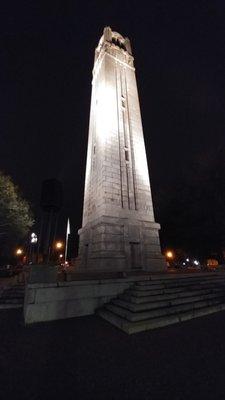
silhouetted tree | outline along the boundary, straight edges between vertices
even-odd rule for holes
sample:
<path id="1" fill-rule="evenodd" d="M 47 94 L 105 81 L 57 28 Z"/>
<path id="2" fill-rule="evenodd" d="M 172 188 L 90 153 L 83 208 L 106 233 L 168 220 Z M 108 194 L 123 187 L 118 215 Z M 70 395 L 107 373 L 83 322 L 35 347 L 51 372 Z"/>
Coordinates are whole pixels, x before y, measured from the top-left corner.
<path id="1" fill-rule="evenodd" d="M 0 240 L 5 242 L 17 239 L 22 239 L 26 235 L 33 224 L 33 220 L 29 204 L 22 196 L 17 186 L 13 182 L 11 178 L 0 171 Z"/>

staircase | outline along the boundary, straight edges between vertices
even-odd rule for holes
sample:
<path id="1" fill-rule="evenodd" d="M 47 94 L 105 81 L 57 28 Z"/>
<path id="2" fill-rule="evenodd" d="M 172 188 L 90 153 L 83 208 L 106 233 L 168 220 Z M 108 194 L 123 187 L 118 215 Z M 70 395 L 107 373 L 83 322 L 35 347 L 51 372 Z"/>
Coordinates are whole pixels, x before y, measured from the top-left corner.
<path id="1" fill-rule="evenodd" d="M 157 276 L 150 276 L 147 279 L 138 281 L 129 289 L 106 305 L 101 309 L 97 310 L 97 314 L 125 332 L 130 334 L 162 327 L 194 318 L 217 312 L 225 309 L 225 273 L 193 273 L 195 274 L 175 275 L 169 274 L 163 277 Z"/>
<path id="2" fill-rule="evenodd" d="M 17 308 L 21 308 L 23 307 L 24 297 L 25 287 L 24 289 L 24 284 L 18 284 L 10 286 L 3 288 L 1 288 L 0 293 L 0 310 L 3 309 Z"/>

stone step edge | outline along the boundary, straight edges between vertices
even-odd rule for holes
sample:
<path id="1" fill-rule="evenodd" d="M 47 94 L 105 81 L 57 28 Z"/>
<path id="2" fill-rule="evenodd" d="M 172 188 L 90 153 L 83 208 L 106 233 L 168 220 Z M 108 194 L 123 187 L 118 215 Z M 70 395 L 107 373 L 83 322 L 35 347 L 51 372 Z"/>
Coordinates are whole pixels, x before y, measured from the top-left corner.
<path id="1" fill-rule="evenodd" d="M 216 283 L 212 283 L 208 284 L 205 283 L 201 285 L 192 285 L 194 284 L 188 285 L 174 286 L 168 287 L 162 286 L 153 288 L 145 287 L 141 287 L 141 290 L 140 288 L 135 286 L 131 286 L 127 291 L 134 290 L 141 295 L 142 292 L 150 292 L 148 293 L 154 292 L 157 290 L 172 290 L 180 289 L 183 290 L 196 290 L 205 289 L 209 288 L 220 287 L 225 289 L 225 280 L 224 282 Z"/>
<path id="2" fill-rule="evenodd" d="M 194 280 L 196 281 L 190 280 L 185 282 L 183 281 L 163 281 L 151 283 L 149 281 L 141 283 L 142 282 L 135 282 L 133 286 L 134 287 L 135 287 L 139 290 L 146 290 L 147 287 L 149 289 L 147 290 L 155 289 L 155 287 L 172 288 L 183 287 L 188 286 L 203 285 L 212 284 L 225 283 L 225 277 L 221 278 L 200 280 Z"/>
<path id="3" fill-rule="evenodd" d="M 22 304 L 24 303 L 23 299 L 0 299 L 0 304 Z"/>
<path id="4" fill-rule="evenodd" d="M 177 316 L 162 317 L 154 319 L 136 322 L 129 322 L 109 311 L 104 309 L 97 310 L 97 314 L 112 324 L 125 332 L 125 333 L 132 334 L 163 327 L 192 319 L 207 315 L 221 311 L 225 310 L 225 305 L 223 302 L 222 304 L 216 305 L 194 310 L 191 312 L 184 313 Z"/>
<path id="5" fill-rule="evenodd" d="M 10 304 L 5 303 L 7 304 L 0 304 L 0 310 L 5 309 L 14 309 L 23 308 L 23 304 L 16 304 L 8 303 Z"/>
<path id="6" fill-rule="evenodd" d="M 132 294 L 136 297 L 143 297 L 147 295 L 151 296 L 163 294 L 174 294 L 178 293 L 195 291 L 208 290 L 213 290 L 218 288 L 225 291 L 225 282 L 224 285 L 220 285 L 216 284 L 212 285 L 196 286 L 197 285 L 186 286 L 171 288 L 165 288 L 140 290 L 135 287 L 132 287 L 127 289 L 122 293 L 125 294 Z"/>
<path id="7" fill-rule="evenodd" d="M 135 304 L 142 304 L 160 301 L 162 299 L 169 300 L 173 300 L 181 298 L 185 298 L 204 295 L 209 294 L 211 294 L 224 293 L 224 297 L 225 295 L 225 289 L 220 288 L 216 288 L 210 289 L 212 288 L 208 289 L 202 289 L 198 291 L 189 291 L 173 293 L 168 293 L 158 294 L 146 296 L 135 296 L 135 294 L 130 292 L 129 293 L 125 292 L 119 295 L 118 298 L 122 299 L 126 299 L 126 301 L 129 301 Z"/>
<path id="8" fill-rule="evenodd" d="M 225 298 L 225 295 L 220 293 L 213 293 L 209 294 L 201 295 L 198 296 L 182 297 L 174 299 L 166 300 L 162 300 L 153 302 L 139 303 L 134 303 L 116 298 L 111 301 L 118 300 L 124 303 L 124 309 L 128 305 L 134 308 L 137 306 L 143 305 L 145 311 L 147 305 L 149 305 L 149 310 L 153 310 L 157 308 L 166 307 L 171 307 L 174 305 L 178 305 L 190 303 L 193 303 L 197 301 L 204 300 L 222 297 L 220 298 Z M 141 307 L 139 307 L 139 311 L 141 311 Z M 183 300 L 188 300 L 186 301 L 181 301 Z"/>
<path id="9" fill-rule="evenodd" d="M 23 295 L 25 292 L 25 290 L 17 290 L 5 289 L 0 292 L 3 294 L 15 295 L 13 294 L 17 295 Z"/>
<path id="10" fill-rule="evenodd" d="M 127 311 L 132 313 L 135 314 L 150 313 L 159 312 L 163 310 L 167 311 L 168 310 L 168 314 L 172 313 L 169 310 L 172 310 L 177 308 L 182 307 L 184 308 L 189 306 L 192 309 L 198 307 L 198 304 L 203 302 L 208 303 L 212 301 L 217 301 L 221 303 L 225 302 L 225 300 L 223 296 L 216 296 L 212 298 L 200 299 L 199 299 L 195 301 L 175 304 L 171 305 L 165 305 L 161 307 L 139 308 L 133 307 L 129 305 L 131 304 L 126 304 L 126 306 L 117 299 L 111 300 L 112 301 L 104 306 L 111 304 L 122 309 L 126 312 Z"/>
<path id="11" fill-rule="evenodd" d="M 107 304 L 103 307 L 120 317 L 130 322 L 134 322 L 148 320 L 172 315 L 176 315 L 180 313 L 191 311 L 195 309 L 199 309 L 218 304 L 224 304 L 218 299 L 211 299 L 209 300 L 203 300 L 198 302 L 185 304 L 181 305 L 177 305 L 172 307 L 167 307 L 158 309 L 136 312 L 134 312 L 119 306 L 112 303 Z"/>
<path id="12" fill-rule="evenodd" d="M 23 296 L 25 295 L 18 295 L 18 294 L 15 296 L 4 293 L 0 296 L 0 300 L 3 299 L 8 298 L 6 299 L 20 298 L 20 299 L 25 297 Z"/>
<path id="13" fill-rule="evenodd" d="M 136 297 L 140 297 L 144 296 L 149 293 L 149 296 L 153 296 L 158 294 L 156 293 L 163 294 L 173 294 L 185 292 L 199 291 L 206 290 L 212 290 L 217 289 L 217 288 L 225 291 L 225 283 L 222 285 L 215 284 L 213 285 L 193 286 L 184 286 L 180 287 L 168 288 L 149 290 L 148 289 L 144 290 L 139 290 L 134 287 L 129 288 L 124 291 L 125 294 L 134 293 Z"/>
<path id="14" fill-rule="evenodd" d="M 163 281 L 168 281 L 166 282 L 175 281 L 195 280 L 203 279 L 201 280 L 215 278 L 220 278 L 225 276 L 225 271 L 224 273 L 220 273 L 196 274 L 197 273 L 193 274 L 181 275 L 183 274 L 175 275 L 170 274 L 172 275 L 154 276 L 150 276 L 150 279 L 141 279 L 137 281 L 140 285 L 144 284 L 155 283 Z"/>

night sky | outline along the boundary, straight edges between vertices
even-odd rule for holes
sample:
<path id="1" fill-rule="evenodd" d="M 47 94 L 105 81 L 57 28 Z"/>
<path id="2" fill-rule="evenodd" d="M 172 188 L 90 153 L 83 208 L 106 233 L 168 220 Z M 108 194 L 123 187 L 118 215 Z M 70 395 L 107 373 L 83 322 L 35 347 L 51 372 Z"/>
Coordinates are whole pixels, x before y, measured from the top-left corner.
<path id="1" fill-rule="evenodd" d="M 40 215 L 39 202 L 42 181 L 47 178 L 59 178 L 64 184 L 64 205 L 61 216 L 60 230 L 64 225 L 64 221 L 70 216 L 74 232 L 81 226 L 81 222 L 92 74 L 94 51 L 105 26 L 109 25 L 114 30 L 130 38 L 134 56 L 152 189 L 154 198 L 158 191 L 178 178 L 183 168 L 187 168 L 194 158 L 212 151 L 214 147 L 225 145 L 224 133 L 225 119 L 225 2 L 211 1 L 145 1 L 80 1 L 41 3 L 37 1 L 9 1 L 1 6 L 0 28 L 1 34 L 0 45 L 0 169 L 11 176 L 21 189 L 25 197 L 31 202 L 36 218 Z"/>

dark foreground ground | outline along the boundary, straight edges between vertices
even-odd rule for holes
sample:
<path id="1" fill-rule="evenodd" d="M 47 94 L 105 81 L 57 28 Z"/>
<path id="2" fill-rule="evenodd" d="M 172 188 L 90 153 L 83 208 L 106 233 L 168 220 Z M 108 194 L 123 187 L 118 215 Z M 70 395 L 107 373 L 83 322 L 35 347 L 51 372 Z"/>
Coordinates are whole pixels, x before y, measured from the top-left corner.
<path id="1" fill-rule="evenodd" d="M 0 364 L 1 368 L 0 381 L 0 399 L 8 399 L 75 399 L 166 399 L 180 400 L 185 399 L 225 399 L 225 312 L 220 313 L 174 326 L 129 336 L 100 319 L 94 316 L 34 325 L 27 328 L 23 325 L 21 310 L 2 310 L 0 314 Z"/>

